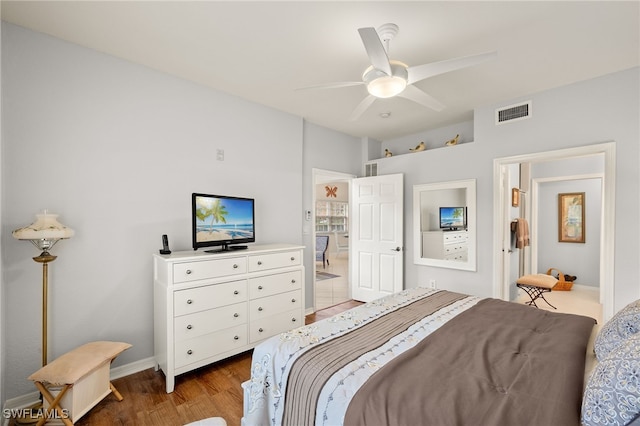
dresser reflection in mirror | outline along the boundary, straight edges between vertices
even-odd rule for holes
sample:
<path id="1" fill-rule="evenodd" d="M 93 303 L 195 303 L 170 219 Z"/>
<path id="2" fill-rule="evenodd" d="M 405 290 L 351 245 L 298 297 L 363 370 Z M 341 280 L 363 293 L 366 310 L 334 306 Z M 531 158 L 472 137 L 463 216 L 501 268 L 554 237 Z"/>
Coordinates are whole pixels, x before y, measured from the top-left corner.
<path id="1" fill-rule="evenodd" d="M 475 214 L 476 210 L 475 179 L 466 180 L 414 185 L 414 263 L 424 265 L 466 270 L 476 270 L 476 261 Z"/>

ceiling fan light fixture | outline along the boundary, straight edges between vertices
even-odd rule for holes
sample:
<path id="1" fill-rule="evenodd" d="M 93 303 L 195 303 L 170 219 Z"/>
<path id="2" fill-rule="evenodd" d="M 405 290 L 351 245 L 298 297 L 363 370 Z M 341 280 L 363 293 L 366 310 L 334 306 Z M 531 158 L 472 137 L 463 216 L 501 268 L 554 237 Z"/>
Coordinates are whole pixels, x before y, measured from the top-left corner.
<path id="1" fill-rule="evenodd" d="M 389 76 L 383 76 L 385 77 L 380 77 L 372 81 L 367 84 L 367 89 L 370 94 L 379 98 L 389 98 L 397 95 L 403 91 L 406 87 L 407 81 L 399 77 Z"/>
<path id="2" fill-rule="evenodd" d="M 388 75 L 380 70 L 370 67 L 365 72 L 363 75 L 363 80 L 366 84 L 368 92 L 372 95 L 379 98 L 389 98 L 399 94 L 407 87 L 407 66 L 404 64 L 397 61 L 390 61 L 392 74 Z"/>

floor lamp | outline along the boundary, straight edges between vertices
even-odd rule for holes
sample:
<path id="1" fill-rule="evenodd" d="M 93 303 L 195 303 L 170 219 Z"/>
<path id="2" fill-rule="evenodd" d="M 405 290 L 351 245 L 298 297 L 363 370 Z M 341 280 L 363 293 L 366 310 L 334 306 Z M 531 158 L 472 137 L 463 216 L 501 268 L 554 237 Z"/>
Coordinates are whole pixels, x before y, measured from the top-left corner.
<path id="1" fill-rule="evenodd" d="M 42 213 L 36 215 L 37 219 L 34 223 L 25 227 L 13 231 L 12 236 L 17 239 L 29 241 L 42 251 L 40 255 L 32 259 L 43 265 L 42 285 L 42 366 L 47 365 L 47 357 L 48 351 L 47 347 L 48 329 L 47 322 L 48 314 L 47 310 L 48 306 L 48 264 L 56 259 L 56 256 L 51 255 L 49 251 L 59 240 L 71 238 L 74 234 L 73 230 L 63 225 L 57 221 L 58 215 L 48 213 L 45 209 Z"/>

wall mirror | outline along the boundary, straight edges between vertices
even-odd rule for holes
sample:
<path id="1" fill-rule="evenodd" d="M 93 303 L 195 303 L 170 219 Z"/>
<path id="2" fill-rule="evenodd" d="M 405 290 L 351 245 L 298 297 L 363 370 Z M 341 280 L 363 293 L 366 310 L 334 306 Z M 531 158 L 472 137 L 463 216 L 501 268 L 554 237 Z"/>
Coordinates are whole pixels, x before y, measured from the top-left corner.
<path id="1" fill-rule="evenodd" d="M 414 264 L 473 271 L 476 271 L 476 183 L 475 179 L 413 185 L 414 245 Z"/>

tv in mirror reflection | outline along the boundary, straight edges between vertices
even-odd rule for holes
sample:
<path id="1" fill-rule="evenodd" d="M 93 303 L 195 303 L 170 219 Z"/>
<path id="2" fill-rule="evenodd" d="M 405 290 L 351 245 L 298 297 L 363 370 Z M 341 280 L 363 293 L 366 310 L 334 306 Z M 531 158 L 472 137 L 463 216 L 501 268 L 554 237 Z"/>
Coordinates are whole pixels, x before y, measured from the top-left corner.
<path id="1" fill-rule="evenodd" d="M 439 220 L 440 228 L 444 230 L 457 230 L 462 228 L 466 228 L 466 207 L 440 207 L 439 212 Z"/>
<path id="2" fill-rule="evenodd" d="M 192 240 L 194 250 L 206 247 L 217 247 L 217 249 L 207 250 L 207 252 L 214 252 L 248 248 L 242 244 L 255 242 L 255 218 L 254 199 L 237 197 L 192 193 Z"/>

